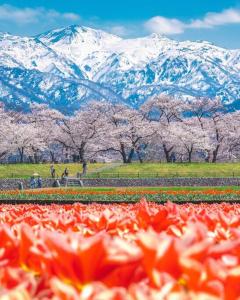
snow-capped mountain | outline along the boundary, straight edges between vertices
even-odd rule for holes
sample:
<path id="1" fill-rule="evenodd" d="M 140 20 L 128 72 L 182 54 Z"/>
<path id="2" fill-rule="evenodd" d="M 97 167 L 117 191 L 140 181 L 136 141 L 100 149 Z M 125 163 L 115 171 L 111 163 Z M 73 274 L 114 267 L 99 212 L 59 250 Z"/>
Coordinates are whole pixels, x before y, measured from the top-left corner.
<path id="1" fill-rule="evenodd" d="M 33 37 L 20 37 L 0 32 L 0 99 L 10 106 L 14 105 L 27 107 L 31 102 L 47 103 L 51 106 L 70 113 L 77 109 L 88 100 L 101 100 L 106 99 L 110 101 L 127 103 L 138 108 L 148 97 L 158 93 L 167 93 L 182 97 L 184 99 L 198 96 L 219 97 L 227 104 L 240 100 L 240 50 L 227 50 L 204 41 L 192 42 L 188 41 L 178 42 L 156 34 L 141 38 L 133 39 L 123 39 L 103 31 L 79 26 L 72 26 L 55 30 Z"/>

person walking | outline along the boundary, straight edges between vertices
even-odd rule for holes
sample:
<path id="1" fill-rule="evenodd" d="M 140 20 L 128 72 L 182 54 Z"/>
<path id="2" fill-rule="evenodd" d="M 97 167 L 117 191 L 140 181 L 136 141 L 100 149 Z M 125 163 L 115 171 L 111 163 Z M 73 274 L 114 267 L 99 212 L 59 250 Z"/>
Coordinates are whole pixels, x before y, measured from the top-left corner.
<path id="1" fill-rule="evenodd" d="M 65 168 L 64 172 L 64 176 L 67 177 L 68 177 L 69 173 L 68 168 Z"/>
<path id="2" fill-rule="evenodd" d="M 54 169 L 54 165 L 51 165 L 50 168 L 51 177 L 54 178 L 55 178 L 56 172 L 55 167 Z"/>
<path id="3" fill-rule="evenodd" d="M 83 169 L 83 170 L 82 174 L 85 175 L 86 175 L 87 171 L 87 162 L 88 161 L 84 160 L 82 165 Z"/>

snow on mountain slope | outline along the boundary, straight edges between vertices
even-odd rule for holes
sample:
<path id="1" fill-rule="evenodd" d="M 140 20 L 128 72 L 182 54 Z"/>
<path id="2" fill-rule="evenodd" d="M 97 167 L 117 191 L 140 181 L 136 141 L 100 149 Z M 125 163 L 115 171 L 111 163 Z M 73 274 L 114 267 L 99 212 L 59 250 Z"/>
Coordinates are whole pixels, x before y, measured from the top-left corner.
<path id="1" fill-rule="evenodd" d="M 182 51 L 180 48 L 177 52 L 172 46 L 168 51 L 162 51 L 159 56 L 144 65 L 140 67 L 136 66 L 126 70 L 122 66 L 123 57 L 116 56 L 106 63 L 105 69 L 100 71 L 96 76 L 98 81 L 105 84 L 111 85 L 116 92 L 121 91 L 124 98 L 129 99 L 132 104 L 138 106 L 148 97 L 156 93 L 156 89 L 161 90 L 163 86 L 167 87 L 166 91 L 174 95 L 181 95 L 185 97 L 194 96 L 207 96 L 211 97 L 220 96 L 224 102 L 231 102 L 236 99 L 240 99 L 240 79 L 239 72 L 237 68 L 226 63 L 225 58 L 220 59 L 210 55 L 211 54 L 200 55 L 194 50 L 190 50 Z"/>
<path id="2" fill-rule="evenodd" d="M 179 42 L 167 38 L 158 34 L 153 34 L 147 37 L 132 39 L 123 39 L 103 31 L 79 26 L 68 26 L 70 27 L 53 30 L 33 38 L 12 36 L 8 34 L 0 34 L 0 65 L 5 71 L 7 81 L 0 86 L 0 99 L 4 97 L 4 101 L 16 101 L 29 102 L 31 97 L 21 96 L 18 101 L 15 89 L 5 85 L 15 78 L 14 87 L 23 84 L 26 76 L 27 89 L 31 95 L 36 96 L 37 101 L 49 102 L 51 106 L 57 107 L 64 112 L 68 108 L 72 111 L 86 101 L 93 99 L 108 98 L 115 102 L 125 102 L 135 107 L 139 107 L 148 97 L 158 93 L 167 93 L 182 97 L 183 99 L 201 96 L 213 97 L 218 96 L 226 103 L 236 103 L 240 98 L 240 50 L 229 50 L 218 47 L 208 42 L 202 41 L 193 42 L 189 41 Z"/>
<path id="3" fill-rule="evenodd" d="M 96 70 L 101 63 L 111 54 L 110 50 L 112 45 L 116 43 L 122 39 L 118 37 L 100 30 L 97 30 L 85 27 L 73 25 L 69 27 L 50 31 L 44 34 L 38 36 L 37 38 L 57 52 L 61 54 L 75 62 L 87 75 L 91 79 L 92 70 Z M 95 52 L 97 54 L 95 57 Z"/>
<path id="4" fill-rule="evenodd" d="M 83 77 L 82 73 L 78 67 L 71 61 L 57 53 L 52 49 L 48 47 L 36 38 L 22 37 L 14 36 L 7 34 L 0 33 L 0 65 L 4 66 L 13 67 L 17 67 L 29 69 L 35 69 L 44 72 L 54 72 L 60 74 L 58 75 L 66 76 Z"/>
<path id="5" fill-rule="evenodd" d="M 67 57 L 72 59 L 80 68 L 84 67 L 84 63 L 91 62 L 96 59 L 98 62 L 103 58 L 119 57 L 121 62 L 121 66 L 125 71 L 133 67 L 142 67 L 159 56 L 159 54 L 172 52 L 172 55 L 181 53 L 186 55 L 195 55 L 200 56 L 203 58 L 215 57 L 224 64 L 230 64 L 232 68 L 234 65 L 234 59 L 237 55 L 239 59 L 240 51 L 238 50 L 227 50 L 216 46 L 208 42 L 203 41 L 193 42 L 188 41 L 178 42 L 167 38 L 159 34 L 152 34 L 146 37 L 133 39 L 122 39 L 116 36 L 104 32 L 100 30 L 95 30 L 90 28 L 77 26 L 71 26 L 69 27 L 48 32 L 37 37 L 41 40 L 41 41 L 59 53 L 63 54 Z M 90 73 L 92 77 L 97 70 L 93 68 Z M 239 68 L 240 62 L 238 62 L 238 70 Z"/>
<path id="6" fill-rule="evenodd" d="M 0 66 L 0 98 L 8 108 L 16 108 L 26 110 L 28 110 L 30 103 L 40 103 L 47 104 L 51 107 L 59 110 L 66 114 L 72 114 L 87 102 L 93 100 L 104 101 L 111 99 L 111 102 L 116 103 L 121 103 L 126 104 L 122 98 L 114 93 L 109 89 L 103 87 L 97 83 L 92 82 L 86 79 L 68 78 L 63 78 L 57 75 L 49 73 L 45 73 L 35 70 L 29 70 L 18 68 L 6 68 Z"/>

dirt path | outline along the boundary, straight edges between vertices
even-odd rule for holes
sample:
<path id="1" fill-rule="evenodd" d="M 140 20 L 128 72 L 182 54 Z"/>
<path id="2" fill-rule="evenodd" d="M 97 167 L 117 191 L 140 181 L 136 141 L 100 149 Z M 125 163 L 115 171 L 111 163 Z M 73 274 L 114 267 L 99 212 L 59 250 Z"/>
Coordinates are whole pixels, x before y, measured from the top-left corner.
<path id="1" fill-rule="evenodd" d="M 114 169 L 116 167 L 118 167 L 122 165 L 124 163 L 111 163 L 109 166 L 109 164 L 105 166 L 98 168 L 88 172 L 87 174 L 89 175 L 90 174 L 98 173 L 104 171 Z"/>

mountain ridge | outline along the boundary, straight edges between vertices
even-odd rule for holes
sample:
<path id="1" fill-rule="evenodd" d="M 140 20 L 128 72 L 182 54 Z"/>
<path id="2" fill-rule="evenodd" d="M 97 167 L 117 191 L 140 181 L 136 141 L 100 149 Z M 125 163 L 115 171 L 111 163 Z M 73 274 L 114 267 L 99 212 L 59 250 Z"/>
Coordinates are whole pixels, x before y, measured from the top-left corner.
<path id="1" fill-rule="evenodd" d="M 14 107 L 14 102 L 21 103 L 25 107 L 36 99 L 40 102 L 43 96 L 45 102 L 58 109 L 64 111 L 68 109 L 71 114 L 84 103 L 91 100 L 105 100 L 109 97 L 121 103 L 126 103 L 137 108 L 150 97 L 158 93 L 167 93 L 185 99 L 204 96 L 212 98 L 218 96 L 227 104 L 236 103 L 240 98 L 240 49 L 229 50 L 219 47 L 207 41 L 186 41 L 178 42 L 158 34 L 152 34 L 148 36 L 134 39 L 124 39 L 104 31 L 76 25 L 57 29 L 32 37 L 20 37 L 0 32 L 0 68 L 6 82 L 15 86 L 20 90 L 28 89 L 31 96 L 28 100 L 22 96 L 17 96 L 13 89 L 0 82 L 0 100 Z M 70 90 L 71 83 L 75 87 Z"/>

